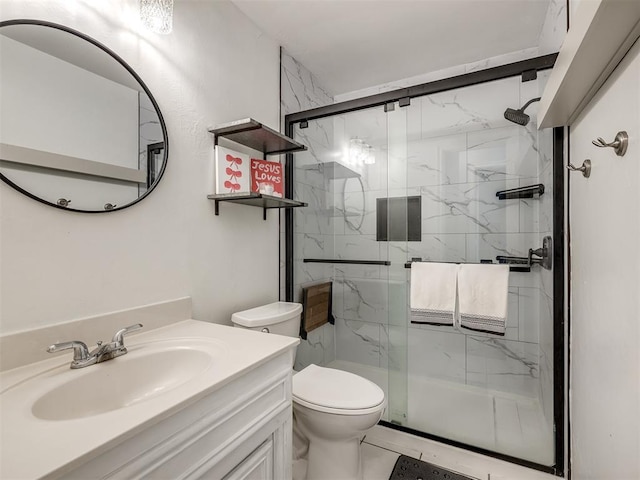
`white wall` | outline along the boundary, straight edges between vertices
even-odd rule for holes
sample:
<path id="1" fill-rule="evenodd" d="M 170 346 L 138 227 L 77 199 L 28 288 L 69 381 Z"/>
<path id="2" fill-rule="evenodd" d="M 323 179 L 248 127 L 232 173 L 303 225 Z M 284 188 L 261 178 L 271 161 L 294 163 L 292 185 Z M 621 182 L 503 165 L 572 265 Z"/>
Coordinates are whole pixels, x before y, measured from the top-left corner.
<path id="1" fill-rule="evenodd" d="M 640 42 L 638 40 L 571 126 L 570 142 L 571 164 L 580 165 L 587 157 L 593 162 L 589 179 L 576 172 L 570 174 L 569 204 L 570 208 L 571 295 L 570 382 L 571 460 L 572 478 L 582 480 L 594 479 L 634 480 L 640 478 L 640 262 L 636 253 L 640 240 L 640 166 L 638 162 L 640 155 Z M 590 143 L 599 136 L 612 138 L 621 130 L 627 131 L 629 138 L 628 148 L 624 157 L 617 157 L 611 148 L 600 149 Z"/>
<path id="2" fill-rule="evenodd" d="M 205 198 L 211 187 L 212 139 L 206 128 L 216 124 L 250 116 L 277 129 L 279 121 L 279 45 L 265 36 L 227 0 L 211 2 L 179 0 L 175 3 L 173 34 L 164 37 L 139 28 L 137 0 L 111 0 L 102 3 L 85 0 L 2 0 L 0 19 L 31 18 L 63 24 L 91 36 L 120 55 L 143 79 L 157 100 L 169 129 L 169 159 L 164 178 L 146 200 L 123 211 L 94 215 L 63 211 L 35 202 L 2 182 L 0 189 L 0 333 L 7 333 L 189 295 L 194 303 L 194 318 L 228 324 L 231 312 L 278 298 L 278 214 L 272 214 L 263 222 L 261 209 L 237 205 L 222 205 L 219 218 L 213 214 L 213 203 Z"/>

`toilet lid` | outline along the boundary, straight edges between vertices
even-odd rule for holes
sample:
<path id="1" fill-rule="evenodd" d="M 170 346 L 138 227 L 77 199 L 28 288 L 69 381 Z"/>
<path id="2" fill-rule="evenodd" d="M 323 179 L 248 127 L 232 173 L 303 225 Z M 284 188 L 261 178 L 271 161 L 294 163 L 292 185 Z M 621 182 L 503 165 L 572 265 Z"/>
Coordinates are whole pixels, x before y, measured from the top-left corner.
<path id="1" fill-rule="evenodd" d="M 362 377 L 345 371 L 322 367 L 312 364 L 293 376 L 292 396 L 307 403 L 329 408 L 351 410 L 359 410 L 378 406 L 384 402 L 384 392 L 378 385 Z"/>

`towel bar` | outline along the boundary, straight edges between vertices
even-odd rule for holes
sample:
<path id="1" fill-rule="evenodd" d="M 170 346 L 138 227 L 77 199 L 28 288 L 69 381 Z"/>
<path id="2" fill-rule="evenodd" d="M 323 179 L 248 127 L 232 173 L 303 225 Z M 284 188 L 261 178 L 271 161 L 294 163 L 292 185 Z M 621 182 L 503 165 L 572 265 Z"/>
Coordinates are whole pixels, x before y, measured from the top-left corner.
<path id="1" fill-rule="evenodd" d="M 499 264 L 508 264 L 511 272 L 530 272 L 533 265 L 539 265 L 548 270 L 552 269 L 552 258 L 553 252 L 551 235 L 543 237 L 543 246 L 535 250 L 529 248 L 528 257 L 502 256 L 497 256 L 496 259 Z M 411 264 L 415 262 L 421 262 L 422 258 L 414 258 L 410 261 L 405 263 L 405 268 L 411 268 Z M 481 260 L 479 264 L 492 264 L 493 260 Z M 438 262 L 441 263 L 470 263 L 468 262 Z M 534 256 L 541 258 L 533 258 Z"/>
<path id="2" fill-rule="evenodd" d="M 530 267 L 536 264 L 550 271 L 552 267 L 552 256 L 553 252 L 552 243 L 552 236 L 545 236 L 543 239 L 543 247 L 536 249 L 529 249 L 528 257 L 497 256 L 496 259 L 499 263 L 512 265 L 514 264 L 523 265 Z M 541 258 L 532 258 L 535 256 Z"/>
<path id="3" fill-rule="evenodd" d="M 509 265 L 511 272 L 529 272 L 532 270 L 528 264 L 521 264 L 523 265 L 513 263 Z M 405 263 L 405 268 L 411 268 L 412 263 L 421 262 L 423 260 L 413 260 Z M 440 263 L 446 263 L 467 264 L 473 262 L 437 262 Z M 482 261 L 477 264 L 492 264 L 492 261 Z M 526 262 L 527 258 L 522 257 Z M 519 257 L 509 257 L 512 258 L 521 258 Z M 500 263 L 508 263 L 506 262 L 497 262 Z"/>
<path id="4" fill-rule="evenodd" d="M 315 259 L 305 258 L 302 263 L 324 263 L 347 264 L 372 265 L 380 265 L 387 266 L 391 265 L 391 261 L 375 260 L 358 260 L 336 259 Z"/>

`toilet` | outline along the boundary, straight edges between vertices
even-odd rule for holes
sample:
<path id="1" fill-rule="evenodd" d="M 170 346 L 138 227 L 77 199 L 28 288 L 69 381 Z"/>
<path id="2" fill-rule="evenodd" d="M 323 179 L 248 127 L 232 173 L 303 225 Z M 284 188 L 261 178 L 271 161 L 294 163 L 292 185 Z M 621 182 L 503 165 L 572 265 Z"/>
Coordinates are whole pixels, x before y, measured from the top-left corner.
<path id="1" fill-rule="evenodd" d="M 362 470 L 360 441 L 366 432 L 378 423 L 382 416 L 386 403 L 384 392 L 375 383 L 352 373 L 311 364 L 299 372 L 294 372 L 292 389 L 294 426 L 293 444 L 294 454 L 294 480 L 362 480 Z M 299 335 L 302 304 L 286 302 L 276 302 L 233 314 L 232 318 L 233 326 L 294 337 Z"/>

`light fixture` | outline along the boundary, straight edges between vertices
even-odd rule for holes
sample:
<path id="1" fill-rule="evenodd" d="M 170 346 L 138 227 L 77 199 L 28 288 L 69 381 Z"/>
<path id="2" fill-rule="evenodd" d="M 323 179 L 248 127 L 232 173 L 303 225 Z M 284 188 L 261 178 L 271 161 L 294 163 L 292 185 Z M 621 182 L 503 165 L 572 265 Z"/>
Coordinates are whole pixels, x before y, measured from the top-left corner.
<path id="1" fill-rule="evenodd" d="M 156 33 L 163 34 L 168 34 L 172 32 L 173 14 L 173 0 L 140 0 L 140 17 L 142 22 L 147 28 Z"/>
<path id="2" fill-rule="evenodd" d="M 362 140 L 356 137 L 349 140 L 349 145 L 348 162 L 355 167 L 361 167 L 363 164 L 370 165 L 375 163 L 375 155 L 374 148 L 370 145 L 367 144 Z"/>
<path id="3" fill-rule="evenodd" d="M 366 148 L 364 156 L 364 164 L 370 165 L 375 164 L 375 154 L 374 149 L 371 145 L 366 145 Z"/>

